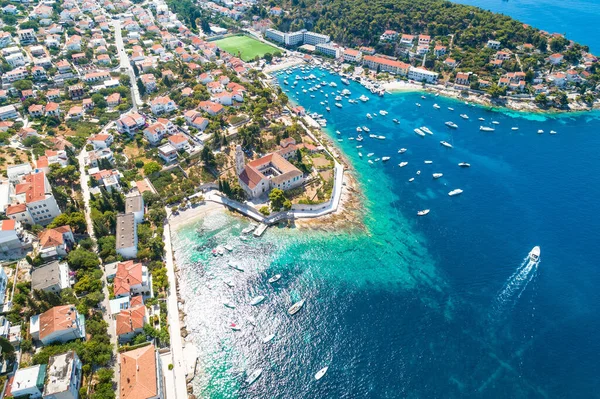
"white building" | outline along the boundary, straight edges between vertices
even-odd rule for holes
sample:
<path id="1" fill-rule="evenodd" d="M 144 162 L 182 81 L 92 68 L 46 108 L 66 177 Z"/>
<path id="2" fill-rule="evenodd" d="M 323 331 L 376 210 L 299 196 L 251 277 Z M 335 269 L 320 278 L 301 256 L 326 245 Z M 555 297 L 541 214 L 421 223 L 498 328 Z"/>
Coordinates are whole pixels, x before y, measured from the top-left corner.
<path id="1" fill-rule="evenodd" d="M 5 121 L 5 120 L 14 119 L 18 118 L 18 114 L 14 105 L 10 104 L 5 106 L 0 107 L 0 120 Z"/>
<path id="2" fill-rule="evenodd" d="M 70 273 L 69 268 L 66 262 L 54 261 L 33 269 L 31 273 L 31 289 L 58 294 L 64 289 L 71 287 L 71 283 L 69 273 Z"/>
<path id="3" fill-rule="evenodd" d="M 51 222 L 57 216 L 62 214 L 53 195 L 51 187 L 43 171 L 38 171 L 25 176 L 22 182 L 15 185 L 15 198 L 19 204 L 25 204 L 32 221 L 35 224 L 45 225 Z M 16 217 L 10 217 L 14 220 L 20 220 Z"/>
<path id="4" fill-rule="evenodd" d="M 130 195 L 126 197 L 125 208 L 125 213 L 131 213 L 134 215 L 134 219 L 136 223 L 144 223 L 144 202 L 142 194 L 133 194 L 135 195 Z"/>
<path id="5" fill-rule="evenodd" d="M 330 43 L 320 43 L 315 46 L 315 47 L 317 51 L 325 55 L 336 59 L 340 57 L 342 52 L 341 48 Z"/>
<path id="6" fill-rule="evenodd" d="M 286 46 L 293 46 L 300 45 L 304 43 L 304 31 L 296 31 L 298 32 L 293 32 L 287 33 L 286 32 L 284 41 Z"/>
<path id="7" fill-rule="evenodd" d="M 41 341 L 44 346 L 53 343 L 58 342 L 62 343 L 85 337 L 85 319 L 83 315 L 79 315 L 74 305 L 64 305 L 60 306 L 56 306 L 39 315 L 32 316 L 30 319 L 30 333 L 33 339 L 37 341 Z"/>
<path id="8" fill-rule="evenodd" d="M 429 83 L 433 83 L 437 82 L 438 77 L 438 73 L 430 71 L 421 68 L 417 68 L 410 66 L 408 74 L 408 78 L 413 80 L 420 81 L 424 81 Z"/>
<path id="9" fill-rule="evenodd" d="M 137 246 L 138 242 L 137 229 L 137 224 L 134 216 L 131 212 L 127 214 L 121 214 L 117 215 L 116 228 L 116 252 L 126 259 L 136 258 L 137 254 Z"/>
<path id="10" fill-rule="evenodd" d="M 0 251 L 4 252 L 12 250 L 18 250 L 28 245 L 29 243 L 26 238 L 23 228 L 20 222 L 15 220 L 10 219 L 6 220 L 0 221 Z"/>
<path id="11" fill-rule="evenodd" d="M 304 44 L 315 45 L 322 43 L 326 43 L 330 41 L 330 36 L 308 31 L 307 31 L 305 32 L 304 33 Z"/>
<path id="12" fill-rule="evenodd" d="M 177 159 L 177 149 L 170 144 L 170 142 L 158 147 L 158 154 L 161 159 L 163 159 L 164 162 L 168 164 L 176 161 Z"/>
<path id="13" fill-rule="evenodd" d="M 42 398 L 42 394 L 46 377 L 46 364 L 42 365 L 37 365 L 25 368 L 19 369 L 15 372 L 10 389 L 10 396 L 16 398 L 27 397 L 31 399 L 37 399 Z"/>
<path id="14" fill-rule="evenodd" d="M 265 37 L 279 43 L 284 43 L 286 34 L 280 31 L 273 29 L 267 29 L 265 32 Z"/>
<path id="15" fill-rule="evenodd" d="M 47 382 L 44 389 L 44 399 L 78 399 L 79 395 L 79 390 L 82 378 L 82 363 L 77 355 L 74 351 L 70 351 L 63 354 L 52 356 L 49 360 L 47 368 Z"/>

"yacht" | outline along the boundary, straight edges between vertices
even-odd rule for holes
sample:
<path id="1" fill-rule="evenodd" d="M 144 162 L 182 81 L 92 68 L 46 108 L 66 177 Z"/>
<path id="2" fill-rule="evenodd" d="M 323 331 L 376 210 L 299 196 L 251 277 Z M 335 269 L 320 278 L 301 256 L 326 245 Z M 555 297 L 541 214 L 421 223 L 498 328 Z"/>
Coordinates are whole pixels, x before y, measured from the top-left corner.
<path id="1" fill-rule="evenodd" d="M 400 168 L 401 166 L 401 168 L 406 166 L 408 163 L 409 162 L 404 161 L 405 162 L 401 162 L 399 165 Z"/>
<path id="2" fill-rule="evenodd" d="M 421 104 L 420 103 L 416 103 L 415 104 L 417 107 L 421 107 Z"/>
<path id="3" fill-rule="evenodd" d="M 356 137 L 356 141 L 362 142 L 364 138 L 363 137 L 363 136 L 359 134 L 357 138 Z"/>
<path id="4" fill-rule="evenodd" d="M 454 111 L 454 108 L 450 107 L 448 107 L 449 112 L 450 111 Z"/>
<path id="5" fill-rule="evenodd" d="M 384 110 L 381 110 L 379 111 L 380 115 L 384 116 L 388 115 L 388 112 Z"/>
<path id="6" fill-rule="evenodd" d="M 495 129 L 491 127 L 484 126 L 480 126 L 480 131 L 491 132 L 495 131 Z"/>
<path id="7" fill-rule="evenodd" d="M 320 102 L 320 105 L 325 106 L 325 103 L 324 102 Z"/>
<path id="8" fill-rule="evenodd" d="M 430 211 L 430 209 L 423 209 L 425 210 L 421 210 L 417 212 L 418 217 L 419 216 L 423 216 L 427 215 Z"/>
<path id="9" fill-rule="evenodd" d="M 430 160 L 425 160 L 424 163 L 427 164 L 431 164 L 434 162 Z"/>
<path id="10" fill-rule="evenodd" d="M 552 131 L 551 129 L 550 134 L 557 134 L 557 132 L 553 130 Z"/>
<path id="11" fill-rule="evenodd" d="M 449 148 L 453 148 L 453 146 L 449 143 L 445 141 L 440 141 L 440 144 L 445 147 Z"/>
<path id="12" fill-rule="evenodd" d="M 368 153 L 367 156 L 368 157 L 370 158 L 371 157 L 375 154 L 371 152 L 372 153 Z"/>
<path id="13" fill-rule="evenodd" d="M 402 148 L 398 150 L 398 153 L 401 154 L 406 152 L 407 150 L 406 148 Z"/>
<path id="14" fill-rule="evenodd" d="M 341 132 L 338 130 L 337 130 L 334 132 L 338 135 L 341 135 Z"/>
<path id="15" fill-rule="evenodd" d="M 343 78 L 342 77 L 341 81 L 343 84 L 348 85 L 351 83 L 347 80 L 349 79 Z"/>
<path id="16" fill-rule="evenodd" d="M 469 119 L 468 115 L 464 114 L 460 114 L 460 117 L 466 120 Z"/>
<path id="17" fill-rule="evenodd" d="M 417 135 L 424 137 L 425 135 L 425 134 L 421 129 L 417 128 L 415 128 L 414 131 Z"/>
<path id="18" fill-rule="evenodd" d="M 275 336 L 275 334 L 271 334 L 267 336 L 262 339 L 262 342 L 266 344 L 267 343 L 271 341 Z"/>
<path id="19" fill-rule="evenodd" d="M 423 126 L 419 128 L 421 129 L 419 130 L 421 130 L 426 133 L 430 135 L 433 135 L 433 132 L 428 128 Z"/>
<path id="20" fill-rule="evenodd" d="M 362 145 L 357 145 L 356 148 L 359 149 L 363 147 Z"/>
<path id="21" fill-rule="evenodd" d="M 422 99 L 426 99 L 426 96 L 422 95 L 421 97 Z"/>
<path id="22" fill-rule="evenodd" d="M 369 101 L 369 98 L 367 96 L 363 95 L 362 94 L 359 98 L 360 101 L 365 102 Z"/>
<path id="23" fill-rule="evenodd" d="M 348 102 L 352 104 L 356 104 L 357 102 L 356 100 L 352 99 L 348 99 Z"/>
<path id="24" fill-rule="evenodd" d="M 542 134 L 545 132 L 541 129 L 537 131 L 538 134 Z"/>
<path id="25" fill-rule="evenodd" d="M 447 194 L 450 196 L 455 196 L 460 194 L 464 191 L 460 189 L 455 189 L 451 191 Z"/>
<path id="26" fill-rule="evenodd" d="M 390 158 L 389 156 L 385 156 L 381 158 L 382 162 L 385 162 L 389 160 Z"/>
<path id="27" fill-rule="evenodd" d="M 337 87 L 337 84 L 334 82 L 332 82 L 328 84 L 330 85 L 328 86 L 333 87 Z"/>
<path id="28" fill-rule="evenodd" d="M 367 113 L 366 116 L 368 119 L 372 119 L 372 115 L 369 113 Z"/>
<path id="29" fill-rule="evenodd" d="M 442 177 L 444 175 L 441 173 L 433 173 L 433 175 L 432 175 L 434 179 L 438 179 Z"/>
<path id="30" fill-rule="evenodd" d="M 363 156 L 361 152 L 358 152 L 358 155 L 361 159 Z"/>
<path id="31" fill-rule="evenodd" d="M 367 132 L 367 133 L 371 131 L 370 130 L 367 126 L 363 126 L 362 129 L 362 131 Z"/>
<path id="32" fill-rule="evenodd" d="M 281 274 L 277 274 L 272 277 L 268 279 L 268 283 L 270 283 L 271 284 L 276 282 L 281 279 L 282 275 Z"/>
<path id="33" fill-rule="evenodd" d="M 421 173 L 421 172 L 419 169 L 416 173 L 416 175 L 420 175 Z"/>
<path id="34" fill-rule="evenodd" d="M 412 177 L 407 181 L 412 182 L 416 179 L 413 177 Z"/>
<path id="35" fill-rule="evenodd" d="M 460 167 L 466 168 L 470 167 L 470 164 L 465 162 L 462 162 L 457 165 Z"/>
<path id="36" fill-rule="evenodd" d="M 539 246 L 535 246 L 530 252 L 529 254 L 529 258 L 531 262 L 538 262 L 539 260 L 540 252 L 540 248 Z"/>
<path id="37" fill-rule="evenodd" d="M 294 304 L 288 309 L 288 313 L 289 315 L 293 315 L 297 313 L 303 306 L 305 302 L 305 299 L 302 299 Z"/>
<path id="38" fill-rule="evenodd" d="M 372 165 L 373 164 L 375 163 L 373 161 L 369 159 L 368 162 L 368 163 Z"/>
<path id="39" fill-rule="evenodd" d="M 517 127 L 512 127 L 511 129 L 512 131 L 516 131 L 520 129 Z"/>
<path id="40" fill-rule="evenodd" d="M 481 118 L 478 118 L 479 121 L 485 121 L 485 118 L 479 117 Z"/>
<path id="41" fill-rule="evenodd" d="M 380 140 L 385 140 L 386 138 L 386 136 L 380 135 L 376 136 L 376 138 Z"/>
<path id="42" fill-rule="evenodd" d="M 492 121 L 491 123 L 495 125 L 499 125 L 501 123 L 497 121 Z"/>
<path id="43" fill-rule="evenodd" d="M 436 109 L 440 109 L 441 108 L 437 103 L 432 106 Z"/>
<path id="44" fill-rule="evenodd" d="M 263 370 L 261 369 L 257 369 L 246 379 L 246 383 L 249 385 L 250 385 L 256 381 L 261 375 Z"/>
<path id="45" fill-rule="evenodd" d="M 253 300 L 249 303 L 253 306 L 259 305 L 261 303 L 265 300 L 265 297 L 261 295 L 259 295 L 252 299 Z"/>
<path id="46" fill-rule="evenodd" d="M 287 80 L 284 80 L 284 84 L 287 85 L 289 84 Z"/>
<path id="47" fill-rule="evenodd" d="M 370 134 L 369 137 L 372 138 L 377 138 L 377 135 L 373 134 Z"/>
<path id="48" fill-rule="evenodd" d="M 316 379 L 314 380 L 319 380 L 324 376 L 328 369 L 328 367 L 326 366 L 317 372 L 314 377 Z"/>
<path id="49" fill-rule="evenodd" d="M 393 121 L 394 123 L 398 124 L 401 122 L 399 120 L 394 118 Z"/>
<path id="50" fill-rule="evenodd" d="M 335 105 L 336 107 L 341 108 L 344 106 L 340 103 L 337 103 L 336 101 Z"/>
<path id="51" fill-rule="evenodd" d="M 335 99 L 334 97 L 335 101 L 342 101 L 342 97 L 338 95 L 337 97 L 336 95 Z"/>
<path id="52" fill-rule="evenodd" d="M 451 128 L 455 129 L 459 128 L 457 127 L 459 126 L 454 123 L 450 121 L 446 121 L 448 122 L 445 122 L 445 125 Z"/>

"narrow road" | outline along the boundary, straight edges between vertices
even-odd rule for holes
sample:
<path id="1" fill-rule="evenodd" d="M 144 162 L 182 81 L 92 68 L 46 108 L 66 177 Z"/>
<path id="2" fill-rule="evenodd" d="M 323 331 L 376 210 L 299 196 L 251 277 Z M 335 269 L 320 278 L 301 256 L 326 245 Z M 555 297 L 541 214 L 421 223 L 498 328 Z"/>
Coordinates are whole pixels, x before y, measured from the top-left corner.
<path id="1" fill-rule="evenodd" d="M 105 271 L 100 258 L 99 260 L 101 265 L 103 286 L 103 290 L 104 298 L 101 304 L 103 318 L 108 324 L 108 333 L 113 350 L 113 354 L 114 360 L 113 364 L 114 374 L 114 382 L 117 387 L 117 392 L 119 392 L 119 374 L 117 358 L 117 343 L 116 332 L 114 322 L 109 313 L 109 299 L 108 284 Z M 81 190 L 84 202 L 85 217 L 88 235 L 94 242 L 93 250 L 97 253 L 97 245 L 91 217 L 90 198 L 90 193 L 88 181 L 88 176 L 85 170 L 85 158 L 88 152 L 83 148 L 78 157 L 80 176 L 80 180 Z"/>
<path id="2" fill-rule="evenodd" d="M 122 70 L 126 69 L 128 74 L 130 78 L 131 90 L 132 103 L 133 107 L 133 111 L 137 112 L 138 108 L 142 103 L 142 102 L 137 85 L 137 81 L 134 72 L 124 48 L 124 45 L 121 30 L 121 21 L 118 19 L 112 21 L 113 22 L 115 41 L 120 60 L 120 67 Z"/>
<path id="3" fill-rule="evenodd" d="M 168 399 L 187 399 L 186 369 L 184 361 L 183 350 L 183 341 L 182 343 L 177 297 L 177 289 L 174 265 L 173 253 L 171 245 L 171 238 L 170 227 L 167 222 L 164 226 L 164 238 L 166 253 L 166 263 L 169 286 L 167 304 L 171 352 L 173 360 L 173 373 L 175 385 L 175 397 Z M 168 215 L 170 211 L 166 209 Z"/>

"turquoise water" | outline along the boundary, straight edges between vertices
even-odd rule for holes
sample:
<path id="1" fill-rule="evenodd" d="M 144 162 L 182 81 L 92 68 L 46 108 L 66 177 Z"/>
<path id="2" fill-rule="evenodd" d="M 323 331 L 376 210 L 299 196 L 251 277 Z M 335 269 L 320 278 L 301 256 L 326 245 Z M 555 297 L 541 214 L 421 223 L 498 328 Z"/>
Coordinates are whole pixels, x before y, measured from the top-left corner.
<path id="1" fill-rule="evenodd" d="M 509 0 L 505 1 L 497 0 L 451 0 L 455 2 L 471 5 L 507 15 L 541 29 L 554 33 L 561 33 L 566 34 L 568 38 L 589 46 L 592 52 L 600 53 L 600 37 L 597 33 L 595 27 L 600 19 L 600 2 L 596 0 Z"/>
<path id="2" fill-rule="evenodd" d="M 178 264 L 182 267 L 181 291 L 186 301 L 189 334 L 201 351 L 199 373 L 194 382 L 197 394 L 204 398 L 578 398 L 599 397 L 597 331 L 600 327 L 600 273 L 595 261 L 600 255 L 597 244 L 600 230 L 597 150 L 600 146 L 600 115 L 596 113 L 552 117 L 475 108 L 456 101 L 411 92 L 377 98 L 355 83 L 345 87 L 338 78 L 322 70 L 295 71 L 287 78 L 291 85 L 295 75 L 316 74 L 320 80 L 337 83 L 337 88 L 326 87 L 326 94 L 349 87 L 352 99 L 367 93 L 371 101 L 352 105 L 344 99 L 342 110 L 332 106 L 330 114 L 319 104 L 325 93 L 301 93 L 316 82 L 300 81 L 298 94 L 282 83 L 292 98 L 310 111 L 326 114 L 330 137 L 337 140 L 336 130 L 341 131 L 339 146 L 352 164 L 365 197 L 364 227 L 331 233 L 274 227 L 259 239 L 239 240 L 240 232 L 250 222 L 233 215 L 217 214 L 178 230 L 174 242 Z M 365 125 L 386 140 L 366 139 L 360 144 L 348 138 L 356 136 L 356 127 Z M 524 259 L 534 245 L 541 245 L 541 263 L 529 266 Z M 222 257 L 212 257 L 210 249 L 229 242 L 236 248 Z M 286 309 L 302 297 L 308 302 L 296 316 L 287 316 Z M 262 377 L 249 387 L 244 379 L 256 368 L 263 368 Z M 435 134 L 422 138 L 413 133 L 414 128 L 425 125 Z M 376 157 L 391 156 L 390 162 L 366 163 L 369 151 Z M 331 366 L 324 378 L 316 383 L 313 374 L 326 365 Z M 264 303 L 254 308 L 248 302 L 257 295 L 267 296 Z M 233 259 L 244 264 L 244 273 L 226 266 Z M 265 280 L 278 272 L 284 277 L 272 286 Z M 479 124 L 497 127 L 494 133 L 479 132 Z M 366 113 L 377 114 L 383 108 L 390 114 L 367 120 Z M 461 196 L 449 197 L 447 193 L 456 187 L 465 190 Z M 271 333 L 277 334 L 272 343 L 262 344 L 261 339 Z M 450 131 L 443 123 L 452 119 L 460 128 Z M 453 150 L 440 146 L 440 139 L 453 143 Z M 242 326 L 237 333 L 228 328 L 230 321 Z M 432 209 L 428 216 L 417 217 L 417 210 Z M 459 169 L 458 162 L 470 162 L 471 168 Z M 246 320 L 249 314 L 257 320 L 254 327 Z M 235 310 L 224 307 L 224 301 L 236 304 Z M 436 171 L 445 175 L 436 181 L 431 177 Z M 400 161 L 410 162 L 403 169 L 397 165 Z M 396 152 L 402 147 L 409 149 L 404 155 Z M 233 289 L 223 283 L 231 278 Z M 468 113 L 469 121 L 458 117 Z"/>

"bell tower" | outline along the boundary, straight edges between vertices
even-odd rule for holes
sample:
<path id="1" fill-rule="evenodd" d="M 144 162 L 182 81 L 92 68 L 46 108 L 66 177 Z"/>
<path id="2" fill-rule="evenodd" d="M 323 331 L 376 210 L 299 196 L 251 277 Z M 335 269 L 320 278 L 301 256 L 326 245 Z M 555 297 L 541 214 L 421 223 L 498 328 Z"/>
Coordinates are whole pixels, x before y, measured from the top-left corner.
<path id="1" fill-rule="evenodd" d="M 245 165 L 245 157 L 240 144 L 236 146 L 235 159 L 235 164 L 237 176 L 241 174 L 244 169 Z"/>

